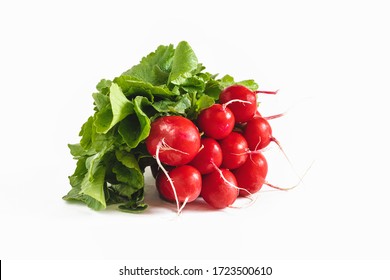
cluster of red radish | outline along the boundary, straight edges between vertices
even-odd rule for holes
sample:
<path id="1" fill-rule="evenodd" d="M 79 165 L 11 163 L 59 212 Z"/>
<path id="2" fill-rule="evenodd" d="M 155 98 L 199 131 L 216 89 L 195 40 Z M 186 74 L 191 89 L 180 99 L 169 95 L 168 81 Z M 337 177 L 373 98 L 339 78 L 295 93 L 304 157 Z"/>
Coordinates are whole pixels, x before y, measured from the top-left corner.
<path id="1" fill-rule="evenodd" d="M 189 119 L 179 116 L 166 116 L 156 119 L 151 125 L 150 134 L 146 140 L 146 145 L 149 153 L 155 157 L 158 165 L 154 173 L 159 194 L 168 201 L 176 202 L 179 214 L 186 204 L 195 200 L 200 196 L 212 207 L 220 209 L 230 206 L 235 202 L 238 196 L 250 197 L 261 189 L 264 184 L 277 188 L 266 181 L 268 169 L 267 161 L 261 151 L 272 141 L 279 143 L 272 135 L 272 131 L 268 121 L 260 115 L 257 109 L 256 93 L 277 93 L 275 92 L 252 91 L 242 85 L 233 85 L 222 91 L 219 97 L 219 103 L 201 111 L 196 121 L 196 125 Z"/>

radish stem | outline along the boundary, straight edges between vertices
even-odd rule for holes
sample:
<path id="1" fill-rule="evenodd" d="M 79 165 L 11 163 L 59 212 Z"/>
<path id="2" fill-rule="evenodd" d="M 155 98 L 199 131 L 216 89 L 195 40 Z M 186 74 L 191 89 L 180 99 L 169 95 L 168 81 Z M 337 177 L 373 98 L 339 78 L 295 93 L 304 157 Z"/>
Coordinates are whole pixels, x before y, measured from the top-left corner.
<path id="1" fill-rule="evenodd" d="M 254 91 L 257 95 L 257 93 L 268 94 L 274 94 L 274 95 L 278 93 L 279 89 L 275 91 Z"/>

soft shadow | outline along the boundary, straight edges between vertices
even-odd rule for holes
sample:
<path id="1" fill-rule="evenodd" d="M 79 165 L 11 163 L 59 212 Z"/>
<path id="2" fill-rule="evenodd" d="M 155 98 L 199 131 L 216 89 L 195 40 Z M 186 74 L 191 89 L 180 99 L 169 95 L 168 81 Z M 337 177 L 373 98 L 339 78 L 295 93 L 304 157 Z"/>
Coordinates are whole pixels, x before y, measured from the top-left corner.
<path id="1" fill-rule="evenodd" d="M 176 203 L 167 201 L 161 198 L 155 186 L 149 184 L 145 186 L 145 201 L 149 206 L 148 210 L 144 212 L 146 213 L 152 214 L 156 212 L 160 212 L 163 210 L 169 210 L 173 212 L 177 211 Z M 218 210 L 210 206 L 200 197 L 194 201 L 186 204 L 186 205 L 182 211 L 189 212 L 219 211 Z"/>

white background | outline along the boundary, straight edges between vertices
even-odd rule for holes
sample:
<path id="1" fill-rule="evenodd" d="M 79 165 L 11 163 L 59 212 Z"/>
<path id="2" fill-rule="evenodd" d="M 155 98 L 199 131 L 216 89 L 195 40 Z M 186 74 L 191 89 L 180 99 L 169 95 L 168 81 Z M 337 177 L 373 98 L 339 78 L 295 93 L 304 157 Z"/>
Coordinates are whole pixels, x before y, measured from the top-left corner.
<path id="1" fill-rule="evenodd" d="M 200 259 L 213 260 L 256 259 L 277 260 L 328 259 L 333 260 L 390 259 L 389 191 L 389 68 L 390 62 L 388 32 L 390 21 L 384 1 L 224 1 L 1 1 L 0 6 L 0 117 L 1 121 L 0 216 L 0 259 Z M 82 124 L 92 112 L 92 94 L 100 78 L 111 79 L 129 68 L 160 44 L 177 44 L 181 39 L 189 42 L 200 60 L 211 73 L 230 74 L 239 79 L 254 78 L 264 90 L 281 89 L 278 96 L 262 96 L 261 110 L 265 116 L 290 109 L 285 117 L 272 121 L 275 136 L 280 140 L 298 173 L 302 174 L 314 163 L 299 187 L 289 192 L 261 192 L 255 204 L 248 208 L 214 211 L 200 202 L 188 206 L 179 218 L 174 214 L 175 206 L 160 201 L 155 193 L 152 179 L 147 175 L 147 200 L 151 209 L 142 215 L 127 214 L 111 209 L 96 213 L 83 205 L 67 203 L 60 198 L 70 189 L 67 176 L 73 172 L 75 165 L 66 144 L 78 142 L 77 135 Z M 265 154 L 269 161 L 269 181 L 282 186 L 292 186 L 298 181 L 296 176 L 278 149 L 274 146 Z"/>

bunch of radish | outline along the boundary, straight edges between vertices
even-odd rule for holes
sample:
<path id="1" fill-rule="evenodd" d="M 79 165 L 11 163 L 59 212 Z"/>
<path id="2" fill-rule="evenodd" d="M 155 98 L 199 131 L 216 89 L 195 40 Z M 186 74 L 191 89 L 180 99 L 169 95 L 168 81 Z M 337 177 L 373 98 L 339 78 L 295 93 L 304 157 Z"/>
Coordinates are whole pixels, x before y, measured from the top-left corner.
<path id="1" fill-rule="evenodd" d="M 264 184 L 277 188 L 266 181 L 268 165 L 262 151 L 272 141 L 280 145 L 272 135 L 272 130 L 267 118 L 263 118 L 257 110 L 257 93 L 277 93 L 275 92 L 253 91 L 241 85 L 233 85 L 220 92 L 219 102 L 201 111 L 195 123 L 182 116 L 164 116 L 157 119 L 151 124 L 151 130 L 146 142 L 147 151 L 156 159 L 157 166 L 153 171 L 156 178 L 156 186 L 160 196 L 166 200 L 176 203 L 179 214 L 185 205 L 201 197 L 212 207 L 220 209 L 232 206 L 239 196 L 250 197 L 261 189 Z"/>

